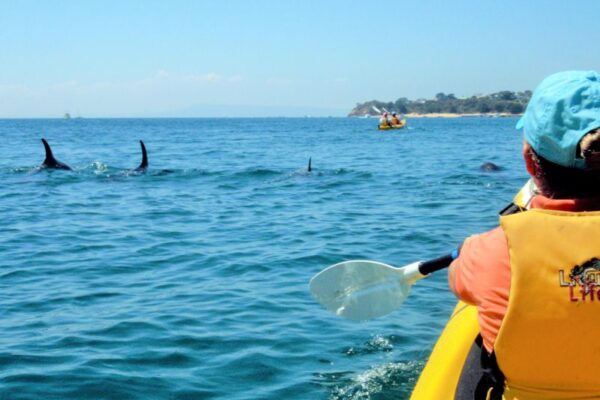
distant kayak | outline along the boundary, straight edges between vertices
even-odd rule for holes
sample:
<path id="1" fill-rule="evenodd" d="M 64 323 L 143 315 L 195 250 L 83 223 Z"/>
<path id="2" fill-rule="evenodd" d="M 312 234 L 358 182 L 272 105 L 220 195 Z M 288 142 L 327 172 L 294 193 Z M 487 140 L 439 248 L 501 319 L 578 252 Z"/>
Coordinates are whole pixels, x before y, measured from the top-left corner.
<path id="1" fill-rule="evenodd" d="M 393 125 L 389 125 L 383 126 L 379 125 L 378 128 L 380 130 L 400 129 L 401 129 L 405 127 L 407 122 L 406 119 L 402 119 L 400 122 L 400 124 Z"/>

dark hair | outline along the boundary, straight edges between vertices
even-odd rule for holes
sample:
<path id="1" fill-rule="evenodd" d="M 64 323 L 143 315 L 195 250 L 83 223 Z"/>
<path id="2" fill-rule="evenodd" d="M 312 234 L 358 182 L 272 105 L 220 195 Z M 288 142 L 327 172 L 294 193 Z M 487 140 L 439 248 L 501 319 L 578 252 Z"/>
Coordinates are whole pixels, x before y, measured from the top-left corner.
<path id="1" fill-rule="evenodd" d="M 577 156 L 584 159 L 586 163 L 586 168 L 584 169 L 565 167 L 552 162 L 540 156 L 531 148 L 530 153 L 533 160 L 538 166 L 536 177 L 539 182 L 539 189 L 544 196 L 557 199 L 576 199 L 598 197 L 600 196 L 600 128 L 587 133 L 581 141 L 577 151 Z"/>

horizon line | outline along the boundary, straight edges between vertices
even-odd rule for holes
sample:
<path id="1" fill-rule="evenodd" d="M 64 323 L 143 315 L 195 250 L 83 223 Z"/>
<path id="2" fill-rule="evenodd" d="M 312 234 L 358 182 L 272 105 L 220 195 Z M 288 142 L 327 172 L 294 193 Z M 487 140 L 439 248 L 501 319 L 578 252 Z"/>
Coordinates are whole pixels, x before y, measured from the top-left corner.
<path id="1" fill-rule="evenodd" d="M 0 116 L 0 120 L 31 120 L 35 119 L 42 120 L 62 120 L 67 121 L 88 119 L 86 120 L 95 119 L 248 119 L 271 118 L 301 119 L 320 118 L 354 118 L 347 115 L 336 115 L 314 116 L 310 115 L 302 116 L 274 115 L 268 115 L 266 116 L 188 116 L 101 116 L 79 117 L 63 118 L 65 117 L 47 117 L 39 116 L 17 117 L 6 117 Z"/>

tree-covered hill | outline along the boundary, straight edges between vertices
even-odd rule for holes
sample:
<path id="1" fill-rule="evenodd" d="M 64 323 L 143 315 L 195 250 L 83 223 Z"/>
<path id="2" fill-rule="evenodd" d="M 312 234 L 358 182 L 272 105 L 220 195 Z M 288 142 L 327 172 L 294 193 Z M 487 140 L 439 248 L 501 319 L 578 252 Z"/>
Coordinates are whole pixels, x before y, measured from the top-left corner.
<path id="1" fill-rule="evenodd" d="M 515 114 L 519 114 L 523 112 L 531 96 L 532 92 L 528 90 L 523 92 L 519 92 L 503 91 L 484 96 L 473 96 L 465 98 L 458 98 L 453 94 L 438 93 L 434 99 L 427 100 L 423 99 L 415 100 L 409 100 L 403 97 L 393 102 L 383 102 L 374 100 L 363 103 L 359 103 L 347 116 L 353 116 L 378 115 L 378 110 L 382 111 L 385 110 L 402 114 L 431 114 L 438 113 L 461 114 L 494 114 L 498 113 Z"/>

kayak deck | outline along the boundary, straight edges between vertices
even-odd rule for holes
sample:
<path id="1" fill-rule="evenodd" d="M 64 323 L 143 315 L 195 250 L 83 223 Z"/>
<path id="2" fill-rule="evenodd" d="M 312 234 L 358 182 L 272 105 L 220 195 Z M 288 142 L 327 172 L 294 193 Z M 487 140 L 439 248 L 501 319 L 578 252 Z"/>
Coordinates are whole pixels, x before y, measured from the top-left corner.
<path id="1" fill-rule="evenodd" d="M 423 370 L 409 400 L 453 400 L 464 363 L 476 337 L 479 332 L 479 326 L 477 320 L 477 311 L 475 307 L 459 301 L 454 310 L 447 324 L 437 342 Z"/>

